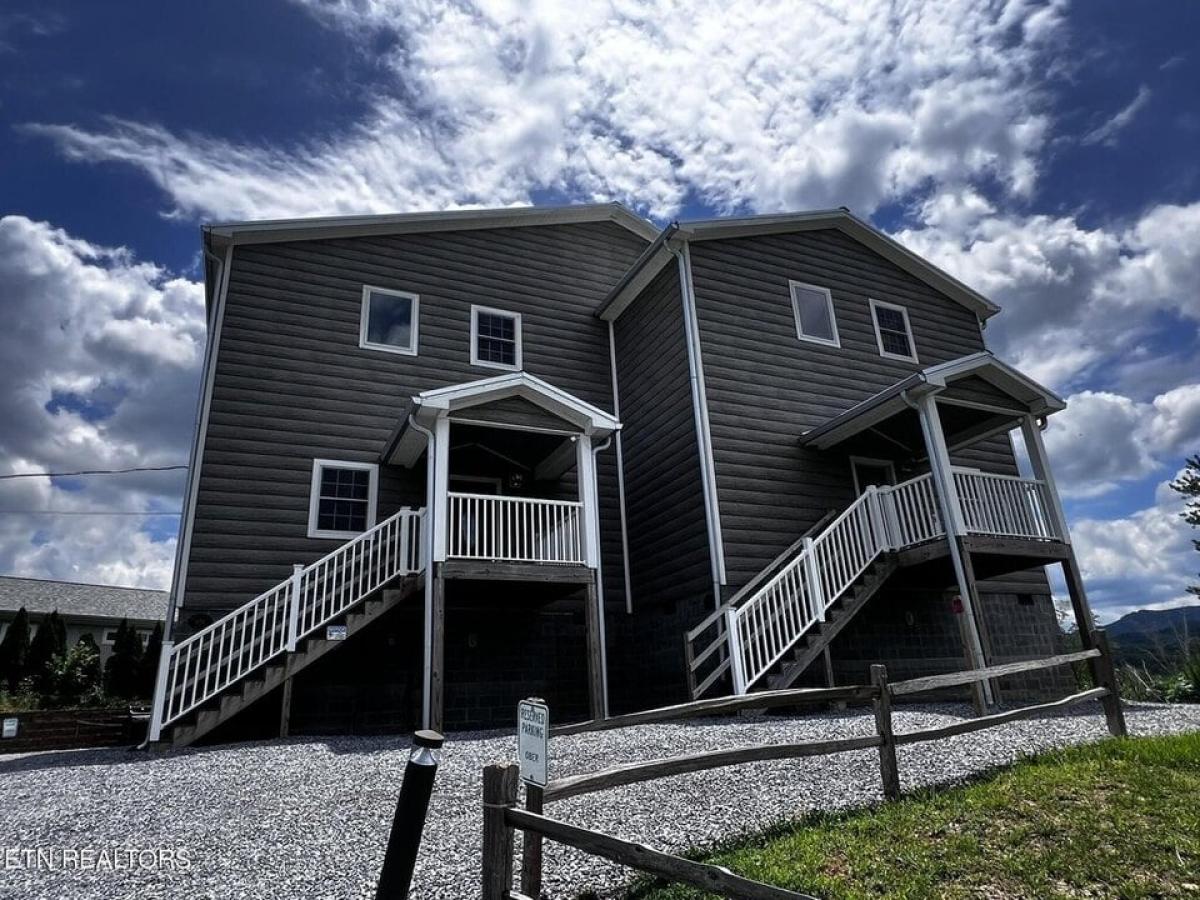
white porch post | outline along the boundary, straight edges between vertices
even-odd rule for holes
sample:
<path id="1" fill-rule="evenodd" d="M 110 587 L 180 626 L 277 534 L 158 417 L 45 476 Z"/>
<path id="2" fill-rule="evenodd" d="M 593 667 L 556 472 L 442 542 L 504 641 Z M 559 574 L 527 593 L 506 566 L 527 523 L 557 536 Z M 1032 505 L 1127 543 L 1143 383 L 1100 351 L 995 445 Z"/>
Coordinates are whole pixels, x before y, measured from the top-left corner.
<path id="1" fill-rule="evenodd" d="M 162 642 L 156 677 L 148 739 L 151 744 L 157 743 L 161 737 L 162 723 L 165 715 L 166 693 L 166 682 L 169 675 L 169 664 L 175 642 L 168 638 Z"/>
<path id="2" fill-rule="evenodd" d="M 582 526 L 584 559 L 587 566 L 596 569 L 599 563 L 598 514 L 598 501 L 596 489 L 595 463 L 590 436 L 583 434 L 576 440 L 577 475 L 579 499 L 583 505 L 582 514 Z"/>
<path id="3" fill-rule="evenodd" d="M 986 668 L 986 663 L 978 628 L 974 599 L 974 586 L 968 578 L 962 555 L 964 551 L 960 541 L 967 531 L 955 487 L 949 455 L 936 404 L 935 393 L 928 393 L 915 400 L 928 455 L 933 480 L 946 532 L 946 538 L 967 625 L 968 655 L 974 669 Z M 985 700 L 989 705 L 993 702 L 990 682 L 985 680 L 982 684 Z"/>
<path id="4" fill-rule="evenodd" d="M 1035 477 L 1045 485 L 1050 504 L 1049 512 L 1052 517 L 1059 537 L 1065 543 L 1070 544 L 1070 536 L 1065 515 L 1049 463 L 1041 433 L 1034 416 L 1028 414 L 1022 418 L 1021 429 L 1026 448 Z"/>
<path id="5" fill-rule="evenodd" d="M 429 462 L 430 472 L 427 476 L 433 479 L 432 520 L 433 562 L 443 562 L 447 559 L 448 517 L 448 486 L 449 478 L 448 469 L 450 446 L 450 419 L 444 414 L 438 417 L 434 425 L 434 458 Z"/>

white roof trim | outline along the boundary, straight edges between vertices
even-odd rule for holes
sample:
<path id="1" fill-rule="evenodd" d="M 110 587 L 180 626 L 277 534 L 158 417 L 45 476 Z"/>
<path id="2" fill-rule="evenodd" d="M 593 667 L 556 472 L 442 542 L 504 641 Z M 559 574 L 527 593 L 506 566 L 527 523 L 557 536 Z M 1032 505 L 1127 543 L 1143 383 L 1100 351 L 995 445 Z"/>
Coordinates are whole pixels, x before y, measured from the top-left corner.
<path id="1" fill-rule="evenodd" d="M 749 237 L 757 235 L 835 229 L 847 235 L 971 311 L 981 319 L 986 319 L 999 312 L 1000 307 L 976 291 L 845 209 L 835 209 L 783 214 L 701 220 L 680 223 L 673 241 L 699 241 Z M 607 300 L 600 314 L 606 320 L 616 319 L 635 297 L 634 287 L 647 284 L 669 260 L 670 254 L 663 251 L 639 260 L 623 280 L 621 290 Z"/>
<path id="2" fill-rule="evenodd" d="M 204 226 L 205 239 L 223 244 L 247 244 L 386 234 L 396 234 L 613 221 L 649 242 L 660 233 L 652 224 L 618 202 L 557 207 L 517 207 L 357 216 L 299 218 L 292 219 L 226 222 Z"/>
<path id="3" fill-rule="evenodd" d="M 584 434 L 603 437 L 621 428 L 621 422 L 616 417 L 545 381 L 524 371 L 518 371 L 475 381 L 425 391 L 415 396 L 412 418 L 427 428 L 438 418 L 449 413 L 512 397 L 520 397 L 580 428 Z M 412 429 L 403 426 L 388 455 L 387 462 L 411 465 L 419 458 L 424 449 L 425 438 Z"/>

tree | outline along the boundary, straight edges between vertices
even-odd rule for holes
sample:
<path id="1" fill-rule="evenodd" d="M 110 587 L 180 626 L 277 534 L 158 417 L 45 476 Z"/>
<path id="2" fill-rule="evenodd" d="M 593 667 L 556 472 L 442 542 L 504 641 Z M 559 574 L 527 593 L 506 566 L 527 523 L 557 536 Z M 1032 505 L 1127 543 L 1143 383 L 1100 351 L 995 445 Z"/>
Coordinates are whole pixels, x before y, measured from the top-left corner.
<path id="1" fill-rule="evenodd" d="M 75 645 L 64 653 L 56 657 L 53 663 L 54 691 L 57 701 L 65 705 L 72 705 L 82 702 L 95 702 L 100 692 L 101 670 L 99 659 L 99 650 L 90 634 L 84 634 Z"/>
<path id="2" fill-rule="evenodd" d="M 1181 515 L 1193 528 L 1200 528 L 1200 455 L 1195 455 L 1186 460 L 1184 470 L 1170 483 L 1170 487 L 1181 495 L 1185 500 L 1185 507 Z M 1200 595 L 1200 584 L 1189 586 L 1189 592 Z M 1200 552 L 1200 540 L 1193 539 L 1193 543 L 1196 549 Z"/>
<path id="3" fill-rule="evenodd" d="M 0 644 L 0 677 L 6 684 L 8 691 L 15 692 L 25 673 L 29 648 L 29 617 L 26 609 L 21 607 L 7 629 L 4 639 Z"/>
<path id="4" fill-rule="evenodd" d="M 122 619 L 118 627 L 113 646 L 113 651 L 106 664 L 105 671 L 105 689 L 112 696 L 123 698 L 133 698 L 138 692 L 138 675 L 142 654 L 141 640 L 135 629 L 129 626 L 127 620 Z"/>
<path id="5" fill-rule="evenodd" d="M 34 691 L 43 694 L 53 693 L 55 659 L 66 652 L 66 632 L 65 625 L 55 610 L 41 622 L 30 644 L 23 678 L 32 678 Z"/>
<path id="6" fill-rule="evenodd" d="M 148 698 L 153 696 L 159 661 L 162 649 L 163 633 L 162 623 L 157 623 L 154 628 L 148 640 L 141 662 L 139 670 L 137 696 L 144 698 Z"/>

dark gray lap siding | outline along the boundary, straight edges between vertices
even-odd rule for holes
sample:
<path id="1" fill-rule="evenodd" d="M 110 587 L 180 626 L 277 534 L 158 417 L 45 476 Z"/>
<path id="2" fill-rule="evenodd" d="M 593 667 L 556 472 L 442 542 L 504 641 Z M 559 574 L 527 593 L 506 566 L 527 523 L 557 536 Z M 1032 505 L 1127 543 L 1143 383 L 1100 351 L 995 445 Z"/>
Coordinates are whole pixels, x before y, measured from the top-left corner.
<path id="1" fill-rule="evenodd" d="M 844 455 L 801 449 L 799 435 L 919 369 L 985 349 L 975 315 L 836 230 L 693 243 L 690 248 L 700 328 L 729 590 L 736 590 L 829 509 L 842 509 L 854 498 L 849 468 Z M 798 340 L 788 286 L 789 278 L 831 289 L 841 348 Z M 920 364 L 880 357 L 870 311 L 869 297 L 907 307 Z M 993 441 L 983 455 L 963 454 L 986 469 L 1001 462 L 1002 452 Z"/>
<path id="2" fill-rule="evenodd" d="M 186 608 L 229 609 L 285 578 L 294 563 L 310 563 L 340 543 L 306 538 L 312 461 L 315 457 L 376 462 L 412 395 L 423 390 L 502 374 L 501 370 L 470 365 L 470 308 L 473 302 L 522 314 L 524 369 L 603 409 L 612 410 L 607 326 L 592 313 L 646 243 L 614 223 L 596 223 L 240 246 L 234 254 L 202 464 L 185 599 Z M 364 283 L 420 294 L 419 355 L 414 357 L 358 348 L 361 294 Z M 601 526 L 609 598 L 621 589 L 621 561 L 612 451 L 600 454 Z M 422 463 L 413 472 L 381 465 L 378 516 L 425 503 Z"/>

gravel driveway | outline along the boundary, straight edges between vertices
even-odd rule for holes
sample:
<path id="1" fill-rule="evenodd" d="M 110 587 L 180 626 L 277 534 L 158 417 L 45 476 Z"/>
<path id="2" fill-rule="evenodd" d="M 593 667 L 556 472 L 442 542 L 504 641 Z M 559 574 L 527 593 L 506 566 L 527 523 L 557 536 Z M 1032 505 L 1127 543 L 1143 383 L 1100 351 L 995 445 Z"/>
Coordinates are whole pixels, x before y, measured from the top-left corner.
<path id="1" fill-rule="evenodd" d="M 407 737 L 293 739 L 233 745 L 154 757 L 130 751 L 80 751 L 0 757 L 0 848 L 175 849 L 191 862 L 185 870 L 63 871 L 0 860 L 0 899 L 58 900 L 62 898 L 346 898 L 371 897 L 407 752 Z M 818 808 L 846 807 L 880 800 L 877 754 L 872 750 L 686 775 L 563 801 L 549 810 L 557 817 L 665 849 L 682 849 Z M 869 710 L 789 718 L 715 719 L 553 739 L 552 771 L 560 775 L 590 771 L 623 761 L 741 745 L 872 734 Z M 412 894 L 415 899 L 477 897 L 481 765 L 514 758 L 515 738 L 459 733 L 446 746 Z M 1000 728 L 899 750 L 902 787 L 947 782 L 1034 751 L 1106 737 L 1099 707 L 1084 706 L 1069 714 L 1009 724 Z M 610 894 L 629 873 L 555 845 L 546 845 L 546 888 L 553 897 L 571 897 L 587 888 Z M 1135 704 L 1127 707 L 1128 726 L 1134 735 L 1200 730 L 1200 707 Z M 947 723 L 970 713 L 966 706 L 942 705 L 895 709 L 897 732 Z"/>

